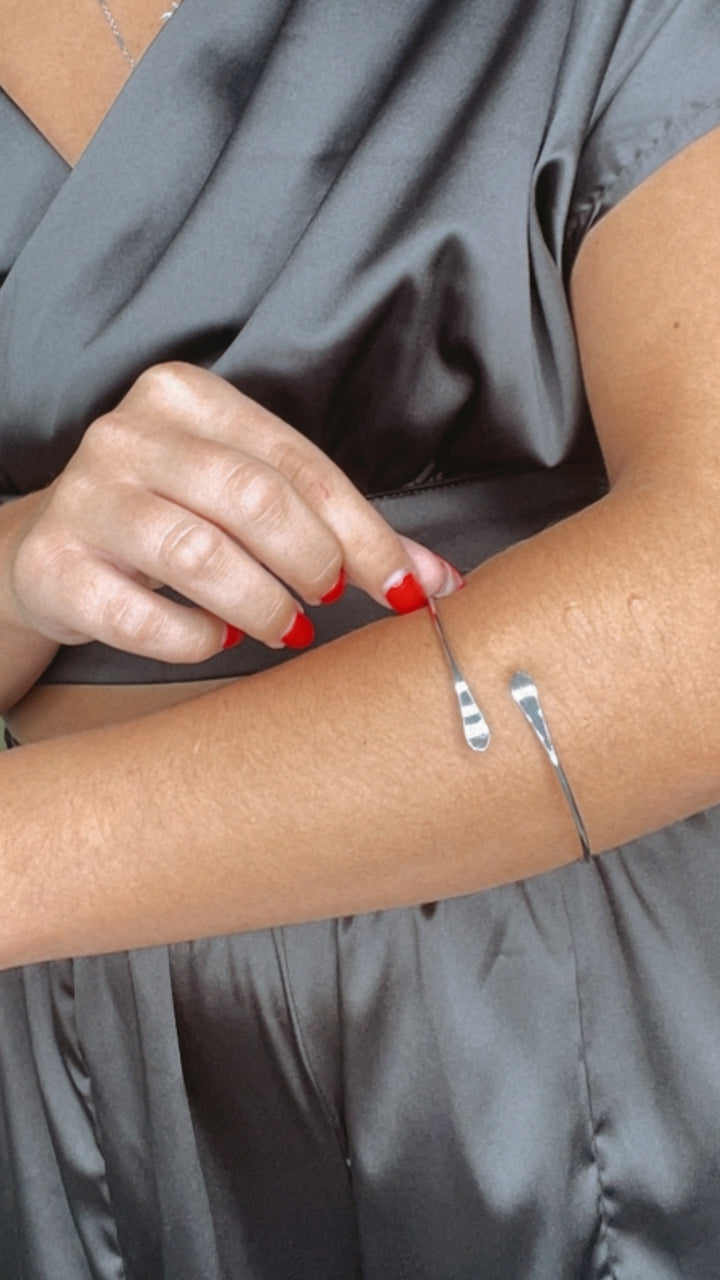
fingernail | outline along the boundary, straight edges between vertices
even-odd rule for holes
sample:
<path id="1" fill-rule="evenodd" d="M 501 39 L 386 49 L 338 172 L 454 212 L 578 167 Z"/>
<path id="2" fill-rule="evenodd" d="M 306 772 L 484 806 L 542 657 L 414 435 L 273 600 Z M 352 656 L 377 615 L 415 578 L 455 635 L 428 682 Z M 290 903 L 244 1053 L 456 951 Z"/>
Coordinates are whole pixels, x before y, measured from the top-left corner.
<path id="1" fill-rule="evenodd" d="M 232 625 L 226 623 L 224 636 L 221 649 L 225 650 L 233 647 L 241 642 L 244 638 L 244 632 Z"/>
<path id="2" fill-rule="evenodd" d="M 291 626 L 282 637 L 282 641 L 285 646 L 294 649 L 301 649 L 310 645 L 314 639 L 315 634 L 312 622 L 305 613 L 298 610 Z"/>
<path id="3" fill-rule="evenodd" d="M 344 568 L 341 568 L 339 578 L 331 590 L 321 597 L 320 603 L 325 605 L 333 603 L 341 597 L 345 589 L 347 579 Z"/>
<path id="4" fill-rule="evenodd" d="M 399 572 L 389 579 L 384 588 L 385 598 L 392 609 L 401 614 L 406 614 L 414 611 L 427 604 L 427 596 L 417 580 L 412 574 Z"/>
<path id="5" fill-rule="evenodd" d="M 437 597 L 441 598 L 452 594 L 465 586 L 465 580 L 460 572 L 452 565 L 441 557 L 439 557 L 444 565 L 446 573 L 445 580 L 440 590 L 435 593 Z"/>

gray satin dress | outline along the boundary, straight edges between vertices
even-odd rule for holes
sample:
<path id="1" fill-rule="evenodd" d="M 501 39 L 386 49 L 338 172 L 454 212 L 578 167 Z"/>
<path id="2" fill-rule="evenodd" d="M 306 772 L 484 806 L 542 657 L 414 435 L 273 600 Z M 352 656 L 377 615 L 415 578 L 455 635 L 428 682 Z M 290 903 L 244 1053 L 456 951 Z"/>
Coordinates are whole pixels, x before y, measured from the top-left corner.
<path id="1" fill-rule="evenodd" d="M 663 161 L 720 122 L 720 4 L 703 0 L 185 0 L 137 69 L 72 173 L 8 100 L 0 97 L 0 488 L 5 498 L 43 486 L 67 463 L 90 420 L 117 401 L 145 365 L 176 357 L 211 367 L 318 441 L 399 525 L 450 554 L 463 569 L 598 497 L 605 484 L 581 385 L 566 296 L 568 273 L 585 231 Z M 15 1280 L 718 1280 L 720 1253 L 720 811 L 712 810 L 595 860 L 496 891 L 405 910 L 0 973 L 0 1278 Z M 46 682 L 139 682 L 256 670 L 277 657 L 248 643 L 200 668 L 169 669 L 94 645 L 60 651 Z M 354 593 L 323 614 L 321 639 L 370 619 L 373 612 Z"/>

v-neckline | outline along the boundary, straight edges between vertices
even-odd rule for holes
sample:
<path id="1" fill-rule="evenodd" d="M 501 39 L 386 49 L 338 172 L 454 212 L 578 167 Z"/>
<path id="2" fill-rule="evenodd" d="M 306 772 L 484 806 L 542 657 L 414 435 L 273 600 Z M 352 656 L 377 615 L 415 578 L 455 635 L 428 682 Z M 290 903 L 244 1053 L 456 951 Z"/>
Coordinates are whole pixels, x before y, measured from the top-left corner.
<path id="1" fill-rule="evenodd" d="M 151 52 L 162 38 L 172 20 L 178 21 L 178 14 L 185 4 L 178 4 L 176 8 L 170 8 L 170 18 L 166 21 L 162 22 L 131 70 L 122 81 L 117 92 L 75 158 L 71 160 L 52 140 L 22 102 L 4 85 L 0 85 L 0 93 L 13 104 L 39 139 L 53 154 L 57 161 L 66 166 L 68 176 L 76 171 L 100 134 L 104 131 L 107 122 L 115 113 L 119 103 L 126 97 L 134 80 Z M 191 0 L 184 0 L 191 7 Z M 120 57 L 119 50 L 115 50 Z"/>

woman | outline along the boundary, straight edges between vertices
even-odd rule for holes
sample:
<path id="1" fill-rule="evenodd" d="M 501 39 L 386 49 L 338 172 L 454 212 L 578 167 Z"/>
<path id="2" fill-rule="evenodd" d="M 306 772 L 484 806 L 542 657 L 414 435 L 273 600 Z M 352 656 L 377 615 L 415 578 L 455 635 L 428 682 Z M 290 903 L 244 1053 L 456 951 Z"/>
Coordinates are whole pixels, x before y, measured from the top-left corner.
<path id="1" fill-rule="evenodd" d="M 486 1277 L 715 1276 L 720 1246 L 714 1189 L 717 1043 L 718 779 L 716 443 L 720 160 L 717 6 L 686 1 L 485 5 L 430 0 L 333 10 L 307 1 L 244 6 L 186 0 L 152 46 L 138 65 L 72 172 L 7 99 L 2 102 L 8 193 L 0 319 L 3 393 L 0 458 L 9 497 L 0 532 L 3 706 L 21 747 L 2 760 L 2 1239 L 3 1274 L 30 1276 Z M 342 570 L 369 597 L 408 609 L 437 594 L 445 631 L 494 735 L 483 756 L 467 751 L 438 639 L 424 608 L 359 629 L 290 663 L 270 664 L 310 635 L 302 607 L 339 594 Z M 557 777 L 508 693 L 513 671 L 532 673 L 595 852 L 616 852 L 586 867 Z M 500 548 L 455 592 L 455 573 L 417 542 L 401 542 L 350 489 L 335 464 L 365 492 L 403 491 L 380 508 L 468 571 Z M 357 596 L 315 614 L 331 634 L 366 618 Z M 612 487 L 605 497 L 583 387 Z M 105 33 L 125 76 L 130 64 L 104 11 Z M 166 582 L 200 611 L 148 588 Z M 195 681 L 256 673 L 209 691 Z"/>

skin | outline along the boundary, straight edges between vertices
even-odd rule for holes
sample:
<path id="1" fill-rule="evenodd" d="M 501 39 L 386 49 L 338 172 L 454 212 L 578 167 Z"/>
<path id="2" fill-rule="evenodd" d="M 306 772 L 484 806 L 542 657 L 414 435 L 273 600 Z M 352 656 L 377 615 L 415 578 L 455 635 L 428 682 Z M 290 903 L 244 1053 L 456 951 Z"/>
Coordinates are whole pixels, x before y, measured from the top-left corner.
<path id="1" fill-rule="evenodd" d="M 495 731 L 492 749 L 480 760 L 463 746 L 444 664 L 425 612 L 381 622 L 287 665 L 136 720 L 23 748 L 0 761 L 0 876 L 0 964 L 9 964 L 407 904 L 468 892 L 555 868 L 578 857 L 577 836 L 551 770 L 507 693 L 508 676 L 519 667 L 533 672 L 596 852 L 720 801 L 719 580 L 716 560 L 720 523 L 717 421 L 720 410 L 720 131 L 685 150 L 633 193 L 587 237 L 572 275 L 572 303 L 590 403 L 613 485 L 607 499 L 491 560 L 440 606 L 458 658 Z M 4 513 L 0 535 L 0 599 L 6 700 L 31 683 L 52 651 L 52 639 L 38 633 L 38 533 L 63 524 L 45 493 L 19 502 Z M 198 390 L 192 375 L 176 367 L 148 379 L 163 423 Z M 347 498 L 321 506 L 324 526 L 352 556 L 331 522 L 344 521 Z M 193 618 L 201 629 L 214 626 L 215 599 Z M 352 570 L 377 589 L 361 548 Z M 215 588 L 222 594 L 234 572 L 220 568 Z M 174 644 L 172 621 L 154 635 Z"/>
<path id="2" fill-rule="evenodd" d="M 132 68 L 120 52 L 97 0 L 33 0 L 32 4 L 18 5 L 15 0 L 0 0 L 0 28 L 4 34 L 0 47 L 0 83 L 69 164 L 74 165 L 127 80 Z M 161 27 L 161 13 L 170 5 L 146 0 L 114 0 L 110 7 L 133 58 L 138 61 Z"/>
<path id="3" fill-rule="evenodd" d="M 54 650 L 46 642 L 74 644 L 95 638 L 135 653 L 172 662 L 201 662 L 221 649 L 228 623 L 277 649 L 294 623 L 299 603 L 287 588 L 316 606 L 336 586 L 341 571 L 380 602 L 395 581 L 416 573 L 428 592 L 443 594 L 454 588 L 452 572 L 444 562 L 414 542 L 398 537 L 332 462 L 299 433 L 209 371 L 178 363 L 149 368 L 114 410 L 91 424 L 67 469 L 44 491 L 5 509 L 0 530 L 7 551 L 2 592 L 9 644 L 12 624 L 19 622 L 16 667 L 8 663 L 0 679 L 2 705 L 9 706 L 32 684 Z M 150 585 L 161 582 L 171 585 L 201 607 L 191 610 L 156 595 Z M 34 636 L 44 636 L 35 657 Z"/>

